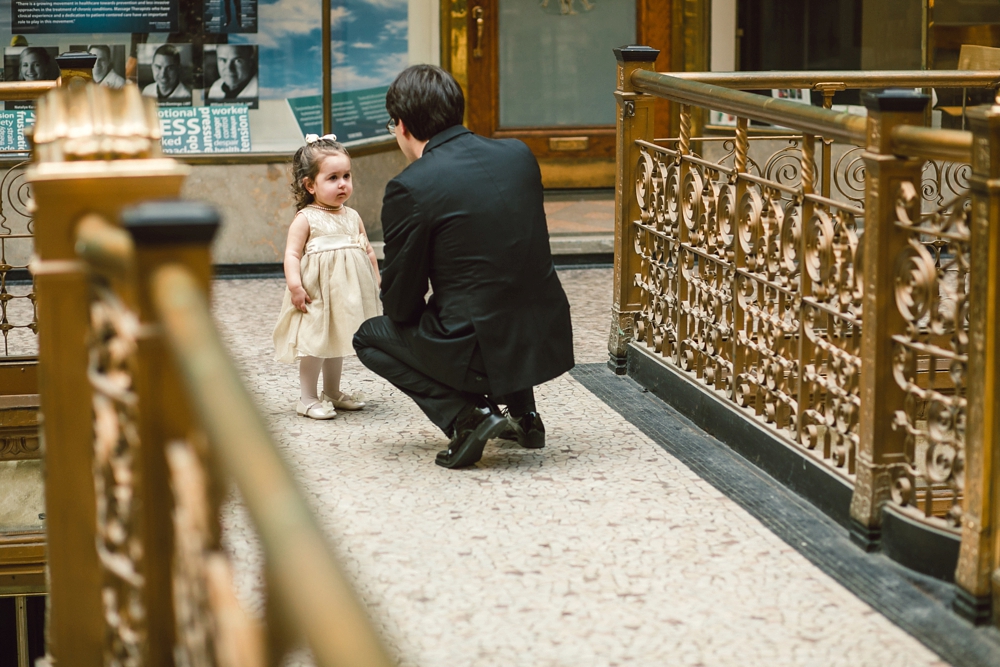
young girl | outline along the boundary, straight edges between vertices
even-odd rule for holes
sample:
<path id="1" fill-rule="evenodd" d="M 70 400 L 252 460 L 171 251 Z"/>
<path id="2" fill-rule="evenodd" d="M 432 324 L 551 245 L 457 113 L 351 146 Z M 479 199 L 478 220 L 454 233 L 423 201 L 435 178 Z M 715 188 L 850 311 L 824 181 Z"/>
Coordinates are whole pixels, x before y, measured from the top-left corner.
<path id="1" fill-rule="evenodd" d="M 300 396 L 296 409 L 297 414 L 314 419 L 333 419 L 337 410 L 360 410 L 365 404 L 340 391 L 343 356 L 353 353 L 352 337 L 364 320 L 382 313 L 378 292 L 380 281 L 375 254 L 368 240 L 359 213 L 344 205 L 353 192 L 350 156 L 334 135 L 307 135 L 306 144 L 294 155 L 292 189 L 296 199 L 298 211 L 289 228 L 284 259 L 284 270 L 287 286 L 280 315 L 273 333 L 277 362 L 299 362 Z M 317 385 L 321 369 L 323 374 L 323 392 L 317 397 Z"/>

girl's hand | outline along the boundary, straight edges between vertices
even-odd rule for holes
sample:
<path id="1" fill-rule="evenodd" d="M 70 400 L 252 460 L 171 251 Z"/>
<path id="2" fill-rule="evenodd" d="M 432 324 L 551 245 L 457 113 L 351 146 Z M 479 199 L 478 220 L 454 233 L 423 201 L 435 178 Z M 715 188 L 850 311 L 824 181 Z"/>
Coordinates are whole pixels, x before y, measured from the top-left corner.
<path id="1" fill-rule="evenodd" d="M 302 286 L 299 286 L 294 288 L 290 288 L 291 296 L 291 300 L 296 309 L 304 313 L 307 312 L 306 304 L 311 303 L 311 299 Z"/>

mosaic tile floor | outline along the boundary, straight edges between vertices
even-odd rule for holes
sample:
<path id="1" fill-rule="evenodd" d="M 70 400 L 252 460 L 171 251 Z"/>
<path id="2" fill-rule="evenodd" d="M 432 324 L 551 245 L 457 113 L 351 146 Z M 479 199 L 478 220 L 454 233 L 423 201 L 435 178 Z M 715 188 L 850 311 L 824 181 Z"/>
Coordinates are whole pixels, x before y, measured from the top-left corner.
<path id="1" fill-rule="evenodd" d="M 536 393 L 549 433 L 546 449 L 528 452 L 510 443 L 491 443 L 476 468 L 451 472 L 432 464 L 445 439 L 404 396 L 351 358 L 345 364 L 344 389 L 365 393 L 370 408 L 321 423 L 294 416 L 298 369 L 273 362 L 270 334 L 284 288 L 279 280 L 236 280 L 215 282 L 215 311 L 223 333 L 290 466 L 335 544 L 343 562 L 398 664 L 447 667 L 470 665 L 945 665 L 939 658 L 806 560 L 753 517 L 658 446 L 567 374 L 543 386 Z M 577 363 L 605 361 L 611 270 L 594 269 L 559 272 L 572 302 Z M 237 498 L 225 508 L 226 542 L 236 565 L 240 597 L 251 610 L 261 611 L 260 552 L 249 520 Z M 289 665 L 312 665 L 307 651 L 291 656 Z"/>

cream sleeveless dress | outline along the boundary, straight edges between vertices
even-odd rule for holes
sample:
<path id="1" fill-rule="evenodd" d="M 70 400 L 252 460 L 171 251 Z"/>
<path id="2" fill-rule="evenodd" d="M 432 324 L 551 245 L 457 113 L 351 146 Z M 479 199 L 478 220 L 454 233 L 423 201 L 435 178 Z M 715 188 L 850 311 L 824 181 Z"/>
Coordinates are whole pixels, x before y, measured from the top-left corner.
<path id="1" fill-rule="evenodd" d="M 330 212 L 311 207 L 301 209 L 309 224 L 310 234 L 300 265 L 303 287 L 311 299 L 305 314 L 292 305 L 290 291 L 286 288 L 280 314 L 273 333 L 276 361 L 292 363 L 305 356 L 329 358 L 353 355 L 352 337 L 364 321 L 382 313 L 374 269 L 366 252 L 367 240 L 364 234 L 359 234 L 360 216 L 354 209 L 344 206 L 340 212 Z"/>

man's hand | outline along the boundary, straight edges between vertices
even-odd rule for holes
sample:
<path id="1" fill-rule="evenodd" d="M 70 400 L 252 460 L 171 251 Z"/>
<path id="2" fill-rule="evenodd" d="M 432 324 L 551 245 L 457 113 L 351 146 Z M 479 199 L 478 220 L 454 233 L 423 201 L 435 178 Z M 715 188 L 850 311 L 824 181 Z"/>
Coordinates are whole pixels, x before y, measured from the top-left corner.
<path id="1" fill-rule="evenodd" d="M 291 300 L 296 309 L 304 313 L 308 312 L 306 304 L 311 303 L 311 299 L 302 286 L 298 286 L 294 288 L 290 288 L 291 296 Z"/>

